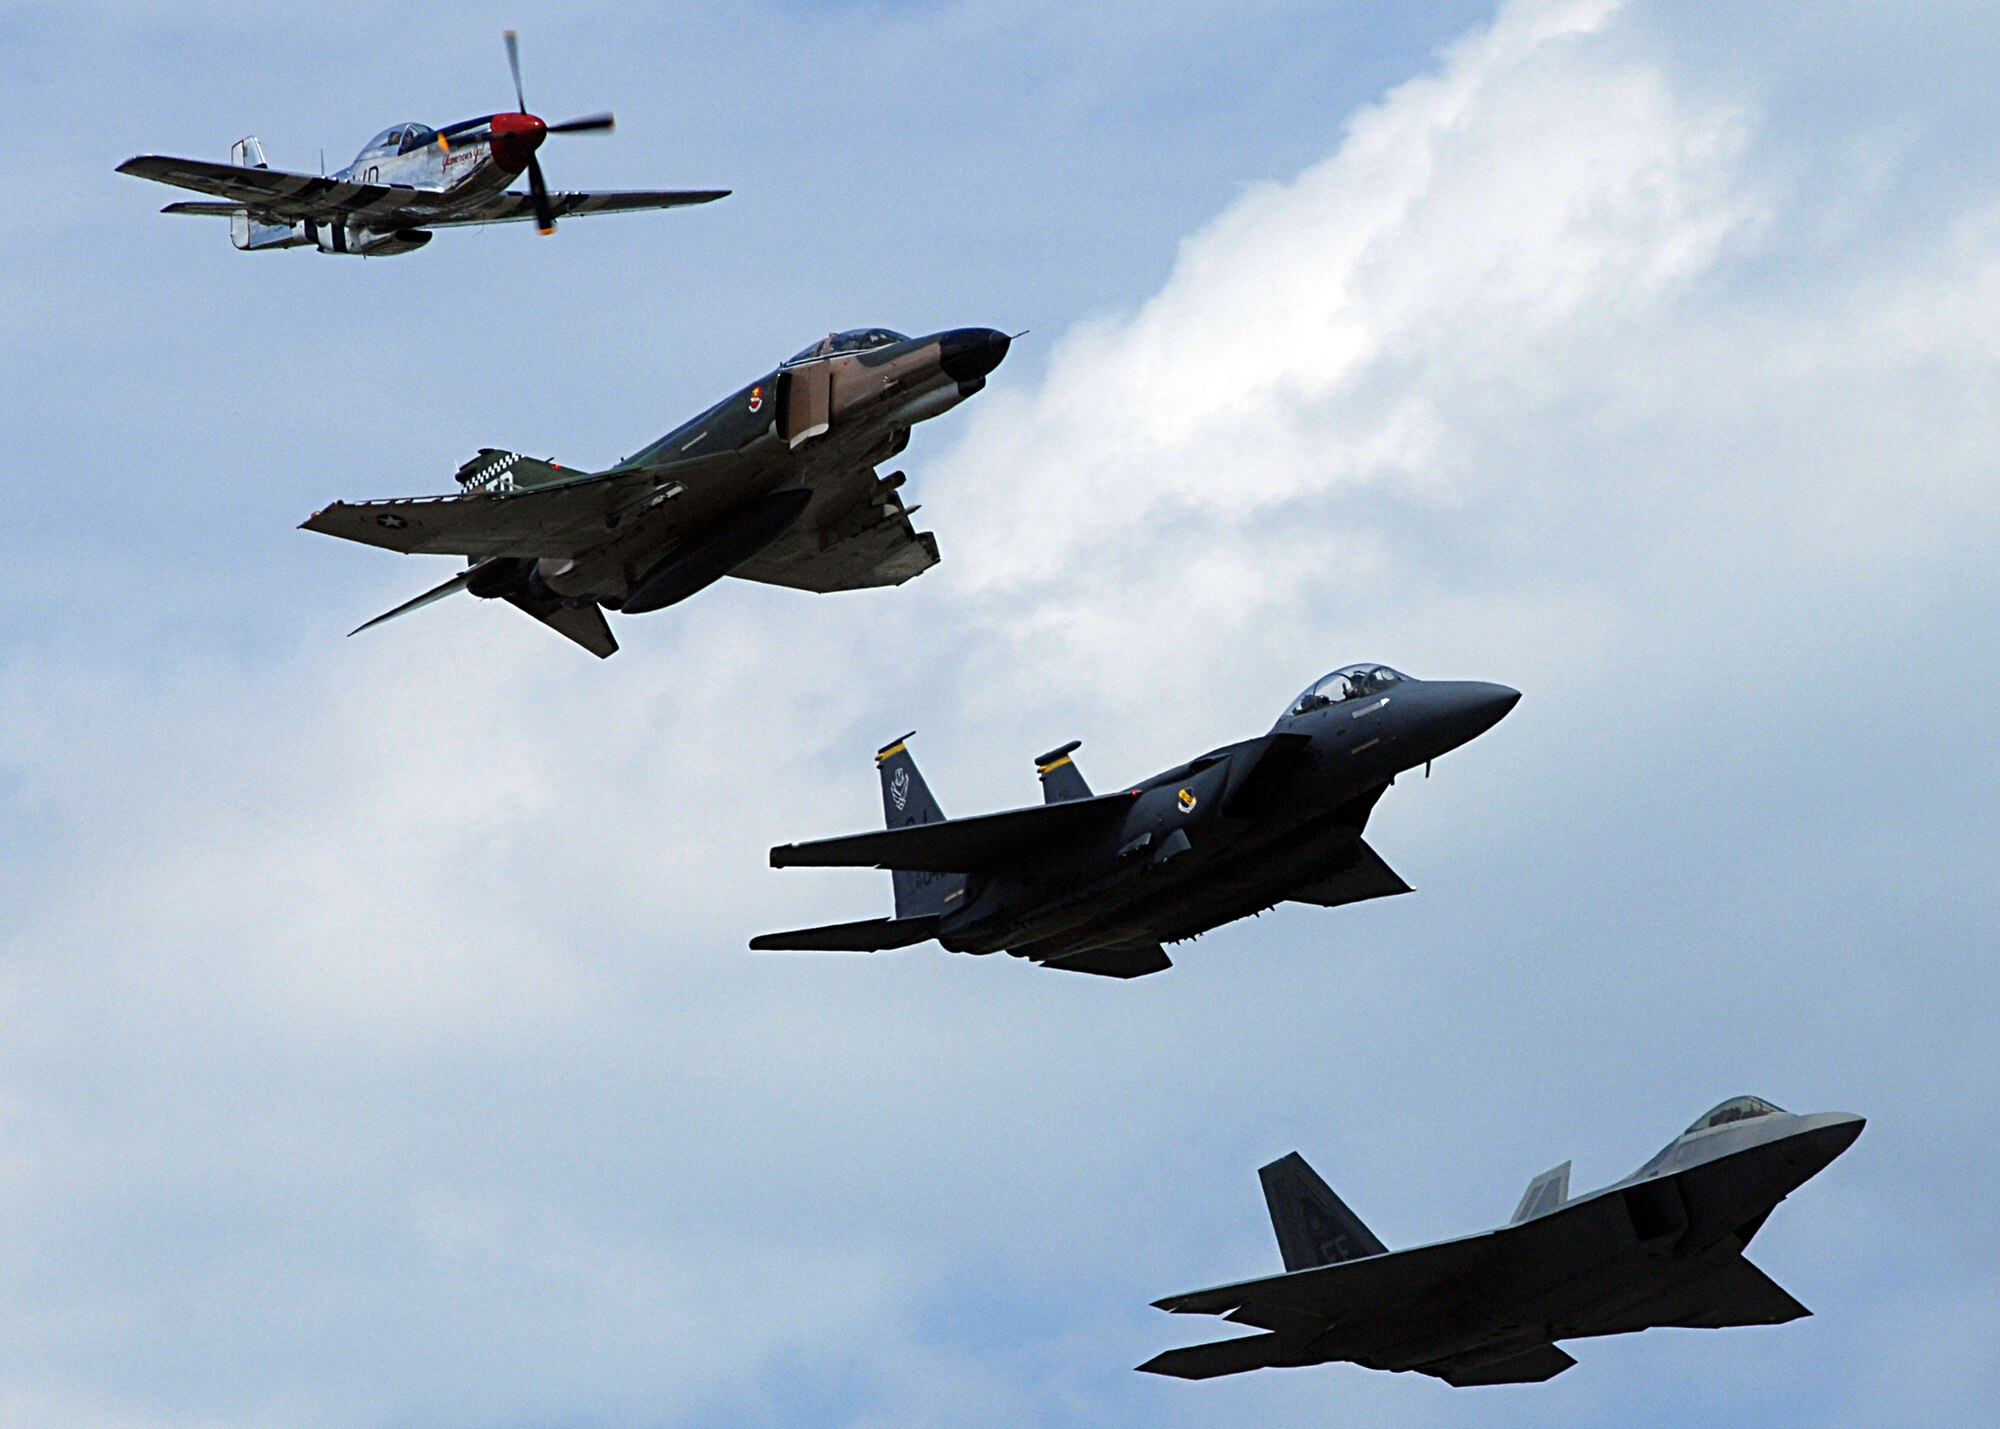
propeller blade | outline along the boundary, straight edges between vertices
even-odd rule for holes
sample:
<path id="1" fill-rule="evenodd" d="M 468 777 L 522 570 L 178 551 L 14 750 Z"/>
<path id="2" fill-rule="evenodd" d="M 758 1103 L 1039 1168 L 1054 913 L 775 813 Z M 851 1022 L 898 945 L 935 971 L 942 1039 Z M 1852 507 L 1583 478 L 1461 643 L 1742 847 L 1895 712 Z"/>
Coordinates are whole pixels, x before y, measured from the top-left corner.
<path id="1" fill-rule="evenodd" d="M 516 32 L 510 28 L 502 32 L 509 63 L 516 89 L 518 112 L 527 113 L 521 77 L 518 55 L 518 40 Z"/>
<path id="2" fill-rule="evenodd" d="M 547 187 L 537 158 L 530 152 L 527 165 L 530 188 L 538 231 L 545 236 L 554 233 L 556 222 Z"/>
<path id="3" fill-rule="evenodd" d="M 615 126 L 614 116 L 607 112 L 548 126 L 547 133 L 571 133 L 612 130 Z"/>
<path id="4" fill-rule="evenodd" d="M 478 568 L 475 567 L 407 602 L 370 620 L 349 633 L 353 635 L 416 610 L 467 588 Z"/>

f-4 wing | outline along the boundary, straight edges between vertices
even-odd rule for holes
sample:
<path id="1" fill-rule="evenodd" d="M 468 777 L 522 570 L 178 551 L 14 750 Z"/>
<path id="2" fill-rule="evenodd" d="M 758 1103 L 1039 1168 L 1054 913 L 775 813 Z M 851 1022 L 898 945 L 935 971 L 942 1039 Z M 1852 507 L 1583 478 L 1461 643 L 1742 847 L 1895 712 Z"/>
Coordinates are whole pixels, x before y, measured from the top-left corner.
<path id="1" fill-rule="evenodd" d="M 909 519 L 910 511 L 891 495 L 884 502 L 865 505 L 849 520 L 827 529 L 796 526 L 730 572 L 741 579 L 820 593 L 900 585 L 940 562 L 936 540 L 930 532 L 917 532 Z"/>
<path id="2" fill-rule="evenodd" d="M 446 554 L 480 558 L 496 556 L 569 557 L 604 543 L 623 522 L 641 517 L 654 522 L 671 518 L 678 489 L 741 465 L 744 459 L 730 452 L 660 468 L 626 468 L 600 474 L 577 473 L 572 479 L 522 488 L 478 489 L 445 496 L 334 503 L 309 517 L 300 528 L 407 554 Z"/>
<path id="3" fill-rule="evenodd" d="M 978 872 L 1030 860 L 1115 826 L 1132 802 L 1129 792 L 1090 798 L 772 848 L 769 859 L 773 867 L 870 867 L 919 872 Z"/>

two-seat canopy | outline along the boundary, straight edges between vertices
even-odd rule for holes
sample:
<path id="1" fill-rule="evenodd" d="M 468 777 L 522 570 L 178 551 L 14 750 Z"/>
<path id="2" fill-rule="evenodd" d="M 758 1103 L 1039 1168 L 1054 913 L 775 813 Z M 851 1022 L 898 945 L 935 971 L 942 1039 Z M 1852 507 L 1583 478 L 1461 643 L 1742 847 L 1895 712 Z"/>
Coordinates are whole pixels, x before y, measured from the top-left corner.
<path id="1" fill-rule="evenodd" d="M 1377 664 L 1359 664 L 1343 668 L 1325 676 L 1301 693 L 1287 711 L 1287 717 L 1294 717 L 1349 700 L 1377 694 L 1409 678 L 1389 667 Z"/>
<path id="2" fill-rule="evenodd" d="M 787 366 L 814 359 L 845 353 L 864 351 L 887 346 L 908 340 L 905 335 L 884 328 L 851 329 L 833 333 L 799 352 L 786 361 Z"/>

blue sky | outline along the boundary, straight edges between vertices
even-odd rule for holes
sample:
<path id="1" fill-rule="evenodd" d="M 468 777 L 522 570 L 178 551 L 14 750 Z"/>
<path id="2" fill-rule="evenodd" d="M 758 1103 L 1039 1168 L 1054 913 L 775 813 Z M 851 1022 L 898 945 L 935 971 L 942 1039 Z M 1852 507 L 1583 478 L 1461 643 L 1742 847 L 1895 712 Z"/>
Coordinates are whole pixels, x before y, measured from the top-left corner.
<path id="1" fill-rule="evenodd" d="M 1501 7 L 1186 3 L 1110 12 L 1034 4 L 409 9 L 363 4 L 295 18 L 250 5 L 13 7 L 0 20 L 0 86 L 21 205 L 0 220 L 0 367 L 16 524 L 0 625 L 0 1162 L 0 1425 L 1449 1424 L 1976 1422 L 2000 1399 L 2000 1240 L 1983 1209 L 1995 1162 L 1996 517 L 2000 214 L 1994 18 L 1974 5 L 1755 9 L 1529 0 Z M 1033 753 L 1078 736 L 1085 773 L 1108 784 L 1264 727 L 1297 687 L 1361 657 L 1525 691 L 1505 725 L 1384 798 L 1370 839 L 1418 893 L 1340 912 L 1287 907 L 1179 948 L 1171 974 L 1119 986 L 929 950 L 849 960 L 750 956 L 751 933 L 882 912 L 886 879 L 767 868 L 766 846 L 876 821 L 870 750 L 905 728 L 948 811 L 1031 800 Z M 507 611 L 462 600 L 349 642 L 343 632 L 446 574 L 292 529 L 327 499 L 435 491 L 486 444 L 588 466 L 626 454 L 831 326 L 1032 328 L 985 395 L 919 433 L 903 464 L 945 563 L 899 591 L 823 599 L 733 583 L 618 629 L 625 650 L 602 666 Z M 1817 1314 L 1776 1330 L 1658 1333 L 1578 1346 L 1579 1367 L 1544 1387 L 1469 1392 L 1341 1367 L 1185 1386 L 1128 1368 L 1207 1329 L 1148 1309 L 1156 1296 L 1278 1268 L 1254 1168 L 1300 1149 L 1393 1247 L 1495 1223 L 1534 1173 L 1573 1156 L 1578 1188 L 1624 1175 L 1706 1106 L 1737 1092 L 1871 1117 L 1858 1146 L 1771 1219 L 1755 1258 Z M 615 108 L 618 135 L 548 147 L 559 186 L 728 185 L 708 210 L 449 235 L 407 259 L 243 254 L 111 167 L 135 152 L 216 153 L 254 131 L 276 165 L 337 165 L 387 122 L 475 115 L 505 99 L 500 27 L 520 27 L 530 105 L 554 117 Z"/>

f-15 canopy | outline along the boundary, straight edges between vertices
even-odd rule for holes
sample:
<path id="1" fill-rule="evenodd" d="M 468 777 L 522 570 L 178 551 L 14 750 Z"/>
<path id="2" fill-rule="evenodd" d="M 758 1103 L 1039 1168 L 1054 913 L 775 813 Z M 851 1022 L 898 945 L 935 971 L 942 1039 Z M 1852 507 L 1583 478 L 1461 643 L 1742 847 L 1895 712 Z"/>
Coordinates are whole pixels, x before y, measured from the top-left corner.
<path id="1" fill-rule="evenodd" d="M 1351 699 L 1379 693 L 1410 678 L 1385 665 L 1371 664 L 1358 664 L 1345 667 L 1323 677 L 1305 690 L 1289 707 L 1286 715 L 1293 717 Z"/>

